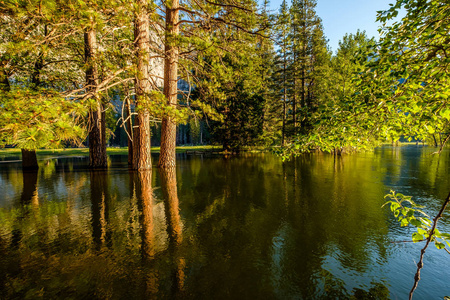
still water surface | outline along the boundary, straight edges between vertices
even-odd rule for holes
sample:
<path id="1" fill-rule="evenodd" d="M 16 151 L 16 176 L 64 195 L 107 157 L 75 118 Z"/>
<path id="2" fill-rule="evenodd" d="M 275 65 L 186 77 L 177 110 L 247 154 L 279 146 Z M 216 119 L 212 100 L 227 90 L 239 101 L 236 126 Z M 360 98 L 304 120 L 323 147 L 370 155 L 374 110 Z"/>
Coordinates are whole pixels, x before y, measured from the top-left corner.
<path id="1" fill-rule="evenodd" d="M 417 203 L 426 205 L 428 214 L 435 215 L 449 190 L 450 152 L 444 152 L 440 157 L 431 155 L 433 148 L 409 146 L 400 148 L 382 147 L 373 152 L 335 158 L 329 155 L 306 155 L 284 164 L 272 154 L 247 154 L 236 157 L 179 155 L 176 170 L 136 173 L 128 170 L 126 156 L 111 156 L 109 171 L 89 171 L 87 157 L 41 158 L 39 173 L 22 173 L 20 162 L 5 163 L 18 157 L 2 157 L 0 164 L 0 299 L 337 299 L 406 299 L 412 284 L 422 243 L 392 243 L 410 239 L 411 229 L 399 227 L 387 209 L 382 209 L 383 197 L 391 189 L 413 196 Z M 422 277 L 414 299 L 442 299 L 450 294 L 450 255 L 433 247 L 426 252 Z M 443 218 L 440 230 L 450 231 L 450 218 Z"/>

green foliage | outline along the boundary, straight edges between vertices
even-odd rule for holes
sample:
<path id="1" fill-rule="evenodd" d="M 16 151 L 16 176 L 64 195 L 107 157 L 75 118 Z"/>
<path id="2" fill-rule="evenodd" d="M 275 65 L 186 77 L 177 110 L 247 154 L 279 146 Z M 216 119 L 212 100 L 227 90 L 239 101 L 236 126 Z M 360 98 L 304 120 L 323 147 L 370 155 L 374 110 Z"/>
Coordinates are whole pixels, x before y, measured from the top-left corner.
<path id="1" fill-rule="evenodd" d="M 2 117 L 0 120 L 0 148 L 8 144 L 14 144 L 20 148 L 31 150 L 41 148 L 58 148 L 63 146 L 65 141 L 79 142 L 82 137 L 85 136 L 85 131 L 82 127 L 81 122 L 81 117 L 86 114 L 86 109 L 80 102 L 70 101 L 63 98 L 57 93 L 50 90 L 43 90 L 35 91 L 27 89 L 21 89 L 17 88 L 9 92 L 0 93 L 0 114 Z"/>
<path id="2" fill-rule="evenodd" d="M 445 249 L 447 244 L 450 248 L 450 234 L 446 233 L 441 233 L 436 227 L 430 239 L 430 237 L 432 226 L 432 222 L 423 210 L 424 206 L 418 205 L 413 201 L 411 196 L 406 196 L 400 193 L 396 193 L 392 191 L 384 197 L 390 199 L 381 207 L 389 206 L 392 213 L 402 227 L 409 226 L 409 225 L 413 226 L 416 230 L 412 235 L 412 242 L 418 242 L 423 241 L 429 238 L 435 245 L 437 249 Z"/>
<path id="3" fill-rule="evenodd" d="M 442 1 L 436 1 L 399 0 L 388 10 L 378 12 L 378 20 L 383 23 L 382 33 L 383 37 L 379 45 L 379 60 L 378 69 L 386 76 L 398 82 L 391 85 L 391 107 L 386 106 L 393 118 L 402 125 L 396 128 L 401 134 L 425 140 L 436 132 L 445 134 L 448 130 L 448 117 L 447 113 L 448 101 L 450 91 L 449 86 L 450 80 L 447 54 L 448 50 L 448 32 L 450 25 L 448 15 L 450 11 L 450 4 Z M 387 27 L 386 23 L 396 16 L 401 8 L 406 9 L 406 16 L 400 21 Z"/>
<path id="4" fill-rule="evenodd" d="M 383 114 L 379 112 L 372 93 L 373 89 L 366 88 L 368 84 L 373 84 L 374 80 L 371 72 L 364 72 L 373 61 L 370 59 L 372 52 L 370 46 L 374 43 L 368 39 L 365 33 L 358 32 L 354 34 L 346 35 L 340 43 L 336 55 L 332 57 L 329 67 L 325 63 L 321 69 L 323 80 L 321 89 L 317 91 L 320 99 L 317 108 L 308 115 L 310 128 L 308 132 L 298 134 L 292 142 L 285 147 L 275 151 L 285 159 L 291 156 L 314 150 L 337 153 L 348 152 L 373 148 L 383 136 L 377 128 L 378 124 L 383 124 Z"/>
<path id="5" fill-rule="evenodd" d="M 327 77 L 329 81 L 321 93 L 322 100 L 316 111 L 308 115 L 312 127 L 307 135 L 298 134 L 294 142 L 278 152 L 286 157 L 313 149 L 328 151 L 347 151 L 370 148 L 384 141 L 394 142 L 403 137 L 439 142 L 442 147 L 450 137 L 448 130 L 450 116 L 448 106 L 450 80 L 447 60 L 450 3 L 430 1 L 398 0 L 388 11 L 379 12 L 378 18 L 383 24 L 381 41 L 376 44 L 359 32 L 355 35 L 345 36 L 332 60 L 333 72 Z M 406 8 L 406 17 L 387 27 L 386 22 L 391 21 L 398 13 L 401 8 Z"/>

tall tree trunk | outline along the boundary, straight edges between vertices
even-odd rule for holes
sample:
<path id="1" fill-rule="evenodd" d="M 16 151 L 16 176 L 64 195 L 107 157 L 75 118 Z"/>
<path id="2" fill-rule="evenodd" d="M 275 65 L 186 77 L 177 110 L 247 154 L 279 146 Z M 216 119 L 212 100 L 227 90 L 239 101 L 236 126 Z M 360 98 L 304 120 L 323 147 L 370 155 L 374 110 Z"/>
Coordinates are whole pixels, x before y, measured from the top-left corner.
<path id="1" fill-rule="evenodd" d="M 281 145 L 284 146 L 285 146 L 286 140 L 286 117 L 287 109 L 286 105 L 287 97 L 286 74 L 287 64 L 286 57 L 286 53 L 284 53 L 283 75 L 283 90 L 284 94 L 283 95 L 283 108 L 282 127 L 282 140 Z"/>
<path id="2" fill-rule="evenodd" d="M 305 66 L 304 63 L 302 67 L 301 90 L 301 105 L 303 114 L 301 120 L 301 128 L 300 130 L 304 133 L 306 133 L 306 115 L 307 111 L 306 102 L 306 77 Z"/>
<path id="3" fill-rule="evenodd" d="M 97 43 L 95 30 L 91 29 L 84 33 L 85 47 L 85 61 L 87 65 L 86 78 L 87 91 L 94 94 L 93 96 L 96 100 L 95 106 L 90 109 L 89 114 L 90 129 L 89 132 L 89 168 L 107 168 L 106 137 L 106 131 L 104 107 L 100 99 L 97 97 L 96 90 L 98 83 L 98 71 L 95 59 L 97 52 Z"/>
<path id="4" fill-rule="evenodd" d="M 137 75 L 135 80 L 136 98 L 136 105 L 137 113 L 136 122 L 133 134 L 133 169 L 138 170 L 148 170 L 152 168 L 151 161 L 151 151 L 150 138 L 151 134 L 150 127 L 150 117 L 148 108 L 149 102 L 148 100 L 151 89 L 148 70 L 150 47 L 149 18 L 147 10 L 148 0 L 137 0 L 137 13 L 135 17 L 135 47 L 137 54 Z"/>
<path id="5" fill-rule="evenodd" d="M 293 108 L 292 106 L 293 112 L 293 130 L 294 136 L 297 132 L 297 65 L 298 61 L 296 45 L 296 41 L 293 41 L 293 93 Z M 297 29 L 296 22 L 294 19 L 294 24 L 293 28 L 294 32 L 294 38 L 297 34 Z"/>
<path id="6" fill-rule="evenodd" d="M 164 85 L 164 94 L 167 100 L 167 104 L 176 110 L 177 98 L 178 65 L 178 59 L 179 53 L 177 43 L 177 38 L 179 31 L 178 25 L 179 17 L 179 0 L 166 1 L 166 24 L 165 47 Z M 161 147 L 158 165 L 161 168 L 170 167 L 174 167 L 176 163 L 175 157 L 176 141 L 176 123 L 169 116 L 165 116 L 162 121 L 161 134 Z"/>
<path id="7" fill-rule="evenodd" d="M 304 5 L 302 8 L 302 14 L 305 20 L 302 24 L 302 36 L 303 40 L 302 51 L 302 61 L 301 70 L 302 74 L 301 81 L 301 108 L 302 106 L 301 131 L 306 134 L 307 118 L 308 110 L 307 106 L 306 93 L 306 79 L 307 61 L 306 63 L 307 57 L 307 47 L 308 39 L 306 19 L 307 19 L 307 13 L 306 8 Z"/>

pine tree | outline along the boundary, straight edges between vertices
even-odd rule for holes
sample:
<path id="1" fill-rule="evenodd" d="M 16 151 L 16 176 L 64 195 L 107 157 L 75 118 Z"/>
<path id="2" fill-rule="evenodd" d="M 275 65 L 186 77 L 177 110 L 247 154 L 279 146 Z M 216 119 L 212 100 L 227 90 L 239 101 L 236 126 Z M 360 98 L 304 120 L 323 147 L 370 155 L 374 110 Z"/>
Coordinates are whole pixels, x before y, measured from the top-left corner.
<path id="1" fill-rule="evenodd" d="M 290 31 L 292 63 L 290 67 L 291 83 L 293 125 L 292 133 L 297 134 L 297 119 L 300 118 L 301 132 L 303 134 L 307 133 L 311 126 L 309 119 L 314 110 L 318 105 L 320 95 L 319 91 L 320 81 L 325 80 L 320 76 L 321 70 L 329 64 L 330 55 L 327 47 L 327 43 L 324 37 L 320 18 L 316 14 L 315 10 L 316 4 L 316 0 L 294 0 L 292 4 L 291 11 L 292 21 Z M 299 112 L 297 109 L 297 95 L 300 95 L 300 107 Z"/>
<path id="2" fill-rule="evenodd" d="M 165 18 L 166 22 L 165 31 L 165 38 L 164 83 L 164 95 L 167 100 L 167 105 L 170 107 L 176 108 L 177 104 L 177 97 L 178 93 L 177 89 L 178 77 L 178 68 L 179 52 L 177 42 L 177 37 L 179 33 L 179 0 L 166 1 L 166 11 Z M 158 165 L 160 167 L 175 167 L 176 128 L 176 122 L 169 116 L 163 116 L 161 130 L 161 142 L 160 155 Z"/>
<path id="3" fill-rule="evenodd" d="M 2 77 L 3 86 L 1 98 L 2 121 L 1 142 L 15 144 L 22 149 L 22 156 L 23 168 L 34 169 L 38 167 L 35 149 L 50 146 L 56 147 L 60 146 L 64 140 L 79 138 L 82 132 L 76 117 L 84 113 L 78 104 L 71 101 L 66 101 L 61 94 L 62 80 L 68 74 L 63 71 L 55 72 L 58 65 L 65 62 L 67 58 L 61 50 L 65 42 L 54 37 L 70 35 L 69 26 L 65 13 L 64 5 L 51 1 L 43 3 L 32 1 L 27 2 L 15 3 L 7 2 L 1 16 L 4 29 L 1 34 L 2 44 Z M 13 109 L 17 109 L 18 114 L 13 114 Z"/>
<path id="4" fill-rule="evenodd" d="M 274 74 L 275 89 L 277 89 L 275 93 L 281 101 L 282 105 L 281 118 L 282 118 L 281 141 L 282 146 L 286 145 L 287 131 L 287 122 L 288 98 L 288 86 L 289 76 L 288 71 L 290 63 L 290 57 L 289 53 L 290 41 L 288 34 L 290 29 L 290 18 L 286 1 L 284 0 L 281 5 L 280 12 L 277 17 L 276 31 L 276 35 L 275 37 L 278 48 L 278 54 L 275 61 Z"/>
<path id="5" fill-rule="evenodd" d="M 279 88 L 278 83 L 273 82 L 276 59 L 276 53 L 274 47 L 274 43 L 272 39 L 277 31 L 272 27 L 276 22 L 275 15 L 271 15 L 269 12 L 269 1 L 265 0 L 262 6 L 262 12 L 259 18 L 260 28 L 262 28 L 262 36 L 258 36 L 258 42 L 257 53 L 260 62 L 258 71 L 261 75 L 262 84 L 261 95 L 264 100 L 263 119 L 263 129 L 260 143 L 265 146 L 272 146 L 280 142 L 281 138 L 282 120 L 280 113 L 282 109 L 282 104 L 279 100 L 278 90 Z"/>
<path id="6" fill-rule="evenodd" d="M 133 169 L 138 170 L 148 170 L 152 168 L 151 158 L 150 133 L 150 113 L 149 111 L 151 86 L 150 83 L 150 76 L 148 70 L 148 65 L 150 58 L 150 21 L 148 9 L 149 0 L 136 0 L 135 23 L 134 22 L 135 30 L 136 69 L 135 87 L 136 93 L 136 108 L 137 112 L 136 123 L 133 132 Z"/>

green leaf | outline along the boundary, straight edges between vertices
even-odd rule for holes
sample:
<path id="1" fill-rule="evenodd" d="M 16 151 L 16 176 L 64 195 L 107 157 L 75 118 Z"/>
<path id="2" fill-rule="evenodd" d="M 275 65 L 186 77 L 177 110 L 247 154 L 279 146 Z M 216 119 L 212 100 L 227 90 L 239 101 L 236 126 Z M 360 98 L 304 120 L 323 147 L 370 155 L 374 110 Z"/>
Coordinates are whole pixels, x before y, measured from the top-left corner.
<path id="1" fill-rule="evenodd" d="M 420 234 L 416 232 L 412 234 L 412 239 L 414 243 L 419 242 L 424 240 L 424 239 L 423 235 Z"/>
<path id="2" fill-rule="evenodd" d="M 421 228 L 417 228 L 417 232 L 422 235 L 426 235 L 427 233 L 427 231 Z"/>
<path id="3" fill-rule="evenodd" d="M 411 219 L 410 222 L 410 224 L 416 227 L 421 227 L 422 225 L 422 224 L 419 220 L 415 219 Z"/>
<path id="4" fill-rule="evenodd" d="M 403 218 L 401 221 L 401 226 L 403 227 L 408 225 L 409 223 L 407 219 L 408 218 Z"/>
<path id="5" fill-rule="evenodd" d="M 397 202 L 392 202 L 391 205 L 390 210 L 391 208 L 392 213 L 393 212 L 400 207 L 400 204 L 396 203 Z M 398 216 L 398 215 L 399 214 L 395 215 Z"/>
<path id="6" fill-rule="evenodd" d="M 435 244 L 436 248 L 440 250 L 445 248 L 445 244 L 440 242 L 435 241 Z"/>
<path id="7" fill-rule="evenodd" d="M 450 241 L 450 234 L 448 233 L 441 233 L 442 238 L 447 239 L 449 239 Z"/>
<path id="8" fill-rule="evenodd" d="M 446 119 L 449 120 L 450 120 L 450 109 L 442 109 L 440 112 L 440 116 L 441 116 Z"/>

